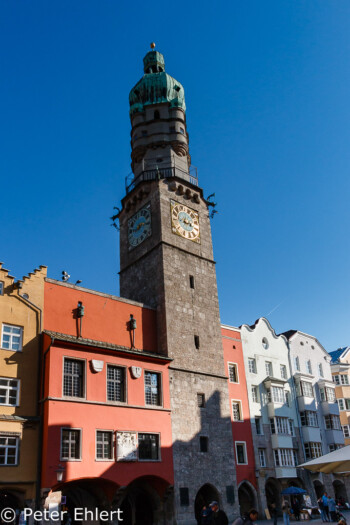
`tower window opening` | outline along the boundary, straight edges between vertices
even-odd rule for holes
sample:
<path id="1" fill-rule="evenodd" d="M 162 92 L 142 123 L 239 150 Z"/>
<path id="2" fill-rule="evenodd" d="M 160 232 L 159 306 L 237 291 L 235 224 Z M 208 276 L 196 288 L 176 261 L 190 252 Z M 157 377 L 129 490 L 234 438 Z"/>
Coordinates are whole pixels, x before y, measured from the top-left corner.
<path id="1" fill-rule="evenodd" d="M 194 341 L 196 349 L 199 349 L 200 347 L 200 343 L 199 336 L 197 335 L 194 336 Z"/>
<path id="2" fill-rule="evenodd" d="M 184 130 L 181 126 L 180 128 L 180 133 L 183 134 L 184 134 Z"/>
<path id="3" fill-rule="evenodd" d="M 154 112 L 154 118 L 155 120 L 160 119 L 160 114 L 158 110 L 157 110 L 155 111 Z"/>
<path id="4" fill-rule="evenodd" d="M 191 275 L 189 277 L 190 284 L 190 288 L 194 289 L 195 288 L 194 283 L 194 277 L 195 276 Z"/>
<path id="5" fill-rule="evenodd" d="M 200 452 L 208 452 L 208 437 L 204 436 L 200 436 Z"/>
<path id="6" fill-rule="evenodd" d="M 163 68 L 159 66 L 158 67 L 158 72 L 163 72 Z"/>
<path id="7" fill-rule="evenodd" d="M 153 73 L 157 73 L 157 66 L 152 66 L 152 71 Z"/>

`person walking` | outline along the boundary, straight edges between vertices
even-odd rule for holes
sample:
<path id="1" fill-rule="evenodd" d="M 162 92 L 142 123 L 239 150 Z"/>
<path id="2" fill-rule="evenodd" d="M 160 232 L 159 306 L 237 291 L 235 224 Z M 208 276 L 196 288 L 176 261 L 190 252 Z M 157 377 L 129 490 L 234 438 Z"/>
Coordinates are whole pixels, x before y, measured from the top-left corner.
<path id="1" fill-rule="evenodd" d="M 326 522 L 327 520 L 326 515 L 324 509 L 323 500 L 321 496 L 317 501 L 321 516 L 323 522 Z"/>
<path id="2" fill-rule="evenodd" d="M 329 498 L 328 499 L 328 507 L 330 515 L 330 519 L 334 522 L 337 521 L 336 506 L 335 498 L 331 497 Z"/>
<path id="3" fill-rule="evenodd" d="M 325 514 L 326 518 L 326 521 L 330 521 L 329 508 L 328 501 L 329 499 L 327 493 L 326 491 L 322 497 L 322 500 Z"/>
<path id="4" fill-rule="evenodd" d="M 294 498 L 292 503 L 292 507 L 293 513 L 295 517 L 295 520 L 300 521 L 300 503 L 298 499 L 299 498 Z"/>
<path id="5" fill-rule="evenodd" d="M 233 523 L 232 525 L 253 525 L 256 520 L 257 520 L 258 516 L 258 511 L 254 508 L 253 508 L 249 510 L 249 512 L 243 517 L 237 518 Z"/>
<path id="6" fill-rule="evenodd" d="M 217 501 L 213 501 L 209 506 L 211 510 L 210 521 L 210 525 L 228 525 L 228 519 L 226 514 L 223 510 L 219 509 L 219 505 Z"/>
<path id="7" fill-rule="evenodd" d="M 275 503 L 271 503 L 270 506 L 270 513 L 271 517 L 273 520 L 273 525 L 277 525 L 277 508 Z"/>
<path id="8" fill-rule="evenodd" d="M 282 504 L 282 508 L 284 525 L 290 525 L 290 506 L 288 501 L 286 500 L 284 500 Z"/>

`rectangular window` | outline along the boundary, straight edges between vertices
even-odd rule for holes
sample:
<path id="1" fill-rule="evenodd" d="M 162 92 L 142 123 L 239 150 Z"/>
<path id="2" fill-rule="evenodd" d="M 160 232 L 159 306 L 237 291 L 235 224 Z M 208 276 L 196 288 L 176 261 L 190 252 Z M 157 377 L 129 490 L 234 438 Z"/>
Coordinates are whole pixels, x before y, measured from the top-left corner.
<path id="1" fill-rule="evenodd" d="M 312 361 L 308 360 L 306 362 L 306 370 L 308 374 L 312 374 L 312 367 L 311 362 Z"/>
<path id="2" fill-rule="evenodd" d="M 330 403 L 334 403 L 336 401 L 335 390 L 334 388 L 326 387 L 326 397 L 328 402 Z"/>
<path id="3" fill-rule="evenodd" d="M 293 454 L 294 464 L 296 467 L 299 463 L 298 459 L 297 450 L 294 450 L 293 448 Z"/>
<path id="4" fill-rule="evenodd" d="M 256 386 L 252 386 L 251 389 L 252 397 L 252 401 L 256 403 L 259 403 L 259 398 L 258 387 Z"/>
<path id="5" fill-rule="evenodd" d="M 300 366 L 299 357 L 297 356 L 295 357 L 294 358 L 294 367 L 296 371 L 300 371 Z"/>
<path id="6" fill-rule="evenodd" d="M 244 442 L 235 442 L 237 464 L 246 464 L 248 463 L 247 460 L 246 443 Z"/>
<path id="7" fill-rule="evenodd" d="M 275 420 L 276 419 L 272 418 L 270 420 L 270 429 L 272 434 L 275 434 L 276 432 Z"/>
<path id="8" fill-rule="evenodd" d="M 278 434 L 289 434 L 290 432 L 289 423 L 288 418 L 284 417 L 275 417 L 275 419 L 277 431 Z"/>
<path id="9" fill-rule="evenodd" d="M 96 459 L 101 460 L 113 460 L 113 431 L 96 431 Z"/>
<path id="10" fill-rule="evenodd" d="M 107 400 L 112 401 L 125 402 L 126 398 L 125 393 L 125 368 L 111 365 L 107 365 Z"/>
<path id="11" fill-rule="evenodd" d="M 345 409 L 344 399 L 338 399 L 337 402 L 338 402 L 338 406 L 340 411 L 344 411 Z"/>
<path id="12" fill-rule="evenodd" d="M 321 443 L 317 442 L 310 442 L 304 444 L 305 452 L 306 459 L 313 459 L 321 456 L 322 454 L 322 448 Z"/>
<path id="13" fill-rule="evenodd" d="M 341 428 L 340 420 L 339 416 L 335 415 L 328 415 L 323 419 L 325 419 L 325 423 L 326 429 L 331 429 L 340 430 Z"/>
<path id="14" fill-rule="evenodd" d="M 295 436 L 294 423 L 292 419 L 289 419 L 289 432 L 291 436 Z"/>
<path id="15" fill-rule="evenodd" d="M 249 372 L 255 374 L 256 372 L 256 360 L 252 358 L 249 358 L 248 361 Z"/>
<path id="16" fill-rule="evenodd" d="M 204 436 L 200 436 L 200 452 L 208 453 L 208 437 Z"/>
<path id="17" fill-rule="evenodd" d="M 19 380 L 16 379 L 0 378 L 0 405 L 18 406 L 19 398 Z"/>
<path id="18" fill-rule="evenodd" d="M 200 348 L 200 340 L 198 335 L 194 335 L 194 340 L 195 348 L 198 349 Z"/>
<path id="19" fill-rule="evenodd" d="M 22 341 L 23 331 L 22 327 L 15 326 L 11 325 L 3 324 L 2 327 L 2 348 L 4 349 L 16 351 L 22 351 Z"/>
<path id="20" fill-rule="evenodd" d="M 265 369 L 267 376 L 273 377 L 272 363 L 266 361 L 265 364 Z"/>
<path id="21" fill-rule="evenodd" d="M 241 402 L 239 401 L 232 401 L 232 405 L 233 419 L 235 421 L 243 421 L 242 414 L 241 406 Z"/>
<path id="22" fill-rule="evenodd" d="M 324 376 L 323 371 L 323 367 L 321 363 L 319 363 L 318 366 L 319 372 L 319 376 L 323 378 Z"/>
<path id="23" fill-rule="evenodd" d="M 284 392 L 283 388 L 279 387 L 272 386 L 271 388 L 271 392 L 270 396 L 272 401 L 275 403 L 279 403 L 283 404 L 285 400 L 284 397 Z"/>
<path id="24" fill-rule="evenodd" d="M 193 289 L 195 288 L 194 283 L 194 277 L 195 276 L 191 275 L 189 277 L 190 284 L 190 288 Z"/>
<path id="25" fill-rule="evenodd" d="M 255 420 L 255 426 L 257 435 L 261 435 L 263 434 L 262 431 L 261 419 L 260 417 L 256 417 Z"/>
<path id="26" fill-rule="evenodd" d="M 280 365 L 280 374 L 282 379 L 287 379 L 287 370 L 285 365 Z"/>
<path id="27" fill-rule="evenodd" d="M 301 395 L 303 396 L 310 397 L 314 398 L 312 383 L 304 381 L 302 381 L 300 382 L 301 388 Z"/>
<path id="28" fill-rule="evenodd" d="M 77 460 L 81 459 L 81 430 L 77 429 L 72 429 L 62 428 L 61 437 L 61 460 Z"/>
<path id="29" fill-rule="evenodd" d="M 280 448 L 282 449 L 275 449 L 274 451 L 275 461 L 275 465 L 278 466 L 292 467 L 295 466 L 294 459 L 293 449 L 286 449 Z"/>
<path id="30" fill-rule="evenodd" d="M 18 435 L 14 434 L 0 433 L 0 466 L 13 466 L 18 465 L 19 439 L 20 439 Z"/>
<path id="31" fill-rule="evenodd" d="M 265 450 L 263 449 L 258 449 L 259 463 L 261 468 L 262 467 L 266 467 L 266 463 Z"/>
<path id="32" fill-rule="evenodd" d="M 203 393 L 197 393 L 197 403 L 198 407 L 203 408 L 205 407 L 205 394 Z"/>
<path id="33" fill-rule="evenodd" d="M 189 501 L 189 489 L 186 487 L 182 487 L 178 490 L 180 490 L 180 506 L 189 506 L 190 502 Z"/>
<path id="34" fill-rule="evenodd" d="M 345 438 L 349 438 L 350 436 L 350 426 L 348 425 L 343 425 L 342 427 L 343 433 Z"/>
<path id="35" fill-rule="evenodd" d="M 64 366 L 63 389 L 63 396 L 76 397 L 80 398 L 84 397 L 84 361 L 72 359 L 64 358 Z"/>
<path id="36" fill-rule="evenodd" d="M 332 378 L 333 382 L 337 385 L 340 385 L 340 376 L 338 375 L 333 375 Z"/>
<path id="37" fill-rule="evenodd" d="M 4 292 L 4 282 L 2 281 L 0 281 L 0 296 L 2 296 Z"/>
<path id="38" fill-rule="evenodd" d="M 238 383 L 238 374 L 237 365 L 232 363 L 231 362 L 228 366 L 229 374 L 229 382 L 232 383 Z"/>
<path id="39" fill-rule="evenodd" d="M 341 374 L 340 377 L 340 381 L 342 385 L 349 385 L 349 376 L 347 375 Z"/>
<path id="40" fill-rule="evenodd" d="M 161 401 L 160 374 L 152 372 L 144 372 L 145 384 L 145 395 L 146 405 L 161 406 Z"/>
<path id="41" fill-rule="evenodd" d="M 159 434 L 146 434 L 138 433 L 138 454 L 139 460 L 153 460 L 155 461 L 160 459 L 159 452 Z"/>
<path id="42" fill-rule="evenodd" d="M 286 391 L 284 392 L 285 398 L 285 404 L 288 406 L 290 406 L 290 392 Z"/>
<path id="43" fill-rule="evenodd" d="M 302 426 L 305 426 L 318 427 L 317 413 L 314 411 L 302 411 L 304 412 L 300 412 Z"/>

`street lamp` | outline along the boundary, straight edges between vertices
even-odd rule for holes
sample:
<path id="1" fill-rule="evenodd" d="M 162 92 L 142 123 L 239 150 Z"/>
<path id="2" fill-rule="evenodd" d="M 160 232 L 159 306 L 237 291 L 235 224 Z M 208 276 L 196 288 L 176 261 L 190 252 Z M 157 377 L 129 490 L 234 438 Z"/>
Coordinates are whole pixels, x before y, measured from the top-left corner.
<path id="1" fill-rule="evenodd" d="M 57 479 L 57 482 L 62 482 L 64 470 L 65 470 L 64 465 L 63 467 L 60 463 L 55 471 Z"/>

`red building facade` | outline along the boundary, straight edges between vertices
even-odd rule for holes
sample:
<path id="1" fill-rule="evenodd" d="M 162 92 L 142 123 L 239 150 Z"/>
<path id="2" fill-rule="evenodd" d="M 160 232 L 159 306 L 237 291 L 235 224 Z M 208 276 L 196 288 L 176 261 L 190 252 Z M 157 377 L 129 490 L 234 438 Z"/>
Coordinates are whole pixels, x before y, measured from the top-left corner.
<path id="1" fill-rule="evenodd" d="M 225 365 L 228 378 L 228 383 L 231 411 L 231 418 L 234 453 L 235 451 L 236 472 L 240 510 L 242 514 L 254 507 L 258 509 L 256 471 L 249 406 L 246 377 L 243 354 L 241 335 L 239 329 L 233 327 L 222 325 L 222 338 L 223 344 Z"/>
<path id="2" fill-rule="evenodd" d="M 107 509 L 120 508 L 124 514 L 124 522 L 138 523 L 141 515 L 146 516 L 142 523 L 159 523 L 171 512 L 173 477 L 172 443 L 168 369 L 171 359 L 157 353 L 156 328 L 156 311 L 137 303 L 48 279 L 45 284 L 44 330 L 43 339 L 41 400 L 43 423 L 42 490 L 62 491 L 71 515 L 76 507 Z M 62 481 L 58 481 L 61 471 Z"/>

